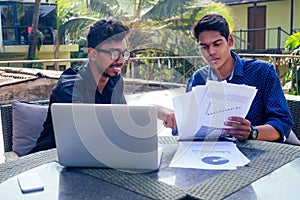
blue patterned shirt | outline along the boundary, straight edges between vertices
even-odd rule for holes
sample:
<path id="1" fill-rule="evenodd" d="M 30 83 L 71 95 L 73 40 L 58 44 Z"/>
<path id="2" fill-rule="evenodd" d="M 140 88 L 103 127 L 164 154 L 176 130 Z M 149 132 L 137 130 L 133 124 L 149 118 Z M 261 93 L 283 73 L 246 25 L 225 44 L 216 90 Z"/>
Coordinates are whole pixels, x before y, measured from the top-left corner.
<path id="1" fill-rule="evenodd" d="M 241 58 L 234 52 L 232 50 L 231 55 L 235 58 L 236 62 L 232 76 L 227 81 L 228 83 L 243 84 L 256 87 L 258 90 L 246 117 L 254 126 L 268 124 L 274 127 L 281 135 L 281 141 L 284 136 L 287 138 L 294 123 L 279 80 L 273 65 L 265 61 L 259 60 L 249 60 Z M 191 91 L 193 86 L 200 85 L 205 85 L 207 80 L 214 80 L 215 76 L 212 69 L 208 66 L 206 66 L 196 71 L 192 76 L 191 76 L 187 85 L 186 92 Z"/>

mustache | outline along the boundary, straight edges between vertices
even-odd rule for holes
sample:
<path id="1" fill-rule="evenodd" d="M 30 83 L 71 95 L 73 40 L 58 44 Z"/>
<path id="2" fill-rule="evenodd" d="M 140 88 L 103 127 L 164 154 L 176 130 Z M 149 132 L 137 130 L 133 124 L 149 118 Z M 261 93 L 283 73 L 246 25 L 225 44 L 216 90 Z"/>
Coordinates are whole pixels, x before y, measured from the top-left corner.
<path id="1" fill-rule="evenodd" d="M 109 66 L 110 68 L 115 67 L 122 67 L 124 65 L 122 64 L 117 63 L 113 63 Z"/>

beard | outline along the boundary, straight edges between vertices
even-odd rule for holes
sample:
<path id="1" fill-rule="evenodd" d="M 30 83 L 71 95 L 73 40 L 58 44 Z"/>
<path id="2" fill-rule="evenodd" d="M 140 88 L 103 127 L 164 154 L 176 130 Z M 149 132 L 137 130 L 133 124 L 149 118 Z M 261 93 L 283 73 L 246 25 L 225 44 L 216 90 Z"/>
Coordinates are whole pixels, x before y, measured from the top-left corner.
<path id="1" fill-rule="evenodd" d="M 117 76 L 118 76 L 119 73 L 117 73 L 114 75 L 113 76 L 109 74 L 105 71 L 101 74 L 105 77 L 112 78 L 113 78 Z M 109 68 L 118 67 L 120 68 L 124 65 L 123 64 L 113 63 L 109 66 Z"/>
<path id="2" fill-rule="evenodd" d="M 110 78 L 113 78 L 117 76 L 117 74 L 113 76 L 112 76 L 109 74 L 105 72 L 102 74 L 102 76 Z"/>

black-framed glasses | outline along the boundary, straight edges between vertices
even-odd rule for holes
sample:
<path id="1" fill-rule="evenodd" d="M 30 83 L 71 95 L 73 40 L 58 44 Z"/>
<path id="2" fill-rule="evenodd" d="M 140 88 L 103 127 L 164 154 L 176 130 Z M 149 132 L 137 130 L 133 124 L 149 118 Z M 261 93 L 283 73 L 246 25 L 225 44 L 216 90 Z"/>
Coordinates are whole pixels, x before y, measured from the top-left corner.
<path id="1" fill-rule="evenodd" d="M 127 49 L 123 51 L 118 50 L 120 49 L 103 50 L 105 49 L 95 48 L 96 51 L 101 52 L 107 53 L 111 55 L 111 60 L 115 61 L 119 60 L 119 59 L 121 55 L 123 56 L 125 60 L 128 60 L 130 56 L 130 51 Z"/>

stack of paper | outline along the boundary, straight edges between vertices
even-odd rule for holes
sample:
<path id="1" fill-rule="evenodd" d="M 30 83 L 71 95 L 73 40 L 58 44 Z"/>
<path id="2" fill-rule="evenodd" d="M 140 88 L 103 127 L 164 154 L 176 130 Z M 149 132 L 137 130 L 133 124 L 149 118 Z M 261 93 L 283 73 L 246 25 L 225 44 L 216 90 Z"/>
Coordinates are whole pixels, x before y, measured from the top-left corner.
<path id="1" fill-rule="evenodd" d="M 229 116 L 236 116 L 245 117 L 249 110 L 252 102 L 256 94 L 257 90 L 255 87 L 234 84 L 223 82 L 211 81 L 207 81 L 206 85 L 203 85 L 194 87 L 192 91 L 173 98 L 173 104 L 178 130 L 180 140 L 192 140 L 196 138 L 212 137 L 216 137 L 220 136 L 222 128 L 233 128 L 224 125 L 224 121 L 228 121 Z"/>
<path id="2" fill-rule="evenodd" d="M 257 91 L 255 87 L 243 85 L 230 84 L 225 82 L 207 81 L 206 85 L 198 86 L 194 87 L 192 91 L 173 98 L 174 111 L 178 128 L 179 140 L 179 146 L 175 155 L 170 163 L 170 167 L 210 169 L 228 170 L 235 169 L 239 166 L 243 166 L 249 163 L 249 159 L 242 154 L 232 141 L 222 142 L 217 140 L 218 137 L 229 136 L 221 132 L 223 128 L 232 128 L 234 127 L 225 126 L 223 122 L 228 121 L 230 116 L 235 116 L 246 117 Z M 201 139 L 201 141 L 193 141 L 196 139 Z M 208 140 L 212 138 L 216 140 Z"/>

